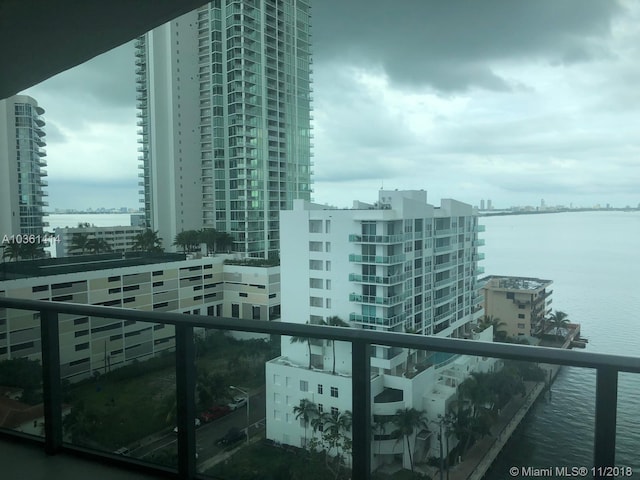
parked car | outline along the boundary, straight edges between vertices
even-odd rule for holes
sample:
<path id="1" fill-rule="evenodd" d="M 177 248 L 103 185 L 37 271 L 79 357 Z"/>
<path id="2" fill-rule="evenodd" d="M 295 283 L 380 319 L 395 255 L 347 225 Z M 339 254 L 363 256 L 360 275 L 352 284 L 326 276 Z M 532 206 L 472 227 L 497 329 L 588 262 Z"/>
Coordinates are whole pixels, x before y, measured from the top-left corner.
<path id="1" fill-rule="evenodd" d="M 201 423 L 200 419 L 196 418 L 194 420 L 194 424 L 196 428 L 200 427 Z M 178 433 L 178 426 L 174 427 L 173 431 L 176 435 Z"/>
<path id="2" fill-rule="evenodd" d="M 233 401 L 231 402 L 227 405 L 230 409 L 232 411 L 236 410 L 246 405 L 247 402 L 247 398 L 238 396 L 239 397 L 234 397 Z"/>
<path id="3" fill-rule="evenodd" d="M 222 417 L 227 414 L 231 412 L 231 408 L 227 405 L 216 405 L 201 413 L 200 418 L 201 421 L 207 423 Z"/>
<path id="4" fill-rule="evenodd" d="M 216 441 L 216 445 L 221 446 L 229 446 L 246 439 L 246 434 L 244 430 L 241 430 L 236 427 L 231 427 L 225 435 Z"/>

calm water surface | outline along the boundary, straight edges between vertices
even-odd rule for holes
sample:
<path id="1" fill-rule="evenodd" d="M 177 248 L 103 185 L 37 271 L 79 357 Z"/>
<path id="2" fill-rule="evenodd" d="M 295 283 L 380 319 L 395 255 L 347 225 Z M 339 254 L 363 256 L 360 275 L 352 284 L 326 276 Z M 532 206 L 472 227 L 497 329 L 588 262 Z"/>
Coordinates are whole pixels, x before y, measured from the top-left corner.
<path id="1" fill-rule="evenodd" d="M 486 274 L 528 276 L 554 280 L 551 308 L 567 312 L 570 319 L 582 324 L 582 335 L 589 339 L 587 351 L 640 356 L 640 212 L 585 212 L 480 218 L 487 231 L 482 235 L 486 240 L 484 265 Z M 554 383 L 551 400 L 541 398 L 512 438 L 486 478 L 490 480 L 509 479 L 508 469 L 511 465 L 542 467 L 561 465 L 591 467 L 594 432 L 595 392 L 595 371 L 565 366 Z M 634 478 L 640 478 L 640 375 L 620 374 L 619 385 L 616 459 L 618 464 L 634 467 Z"/>

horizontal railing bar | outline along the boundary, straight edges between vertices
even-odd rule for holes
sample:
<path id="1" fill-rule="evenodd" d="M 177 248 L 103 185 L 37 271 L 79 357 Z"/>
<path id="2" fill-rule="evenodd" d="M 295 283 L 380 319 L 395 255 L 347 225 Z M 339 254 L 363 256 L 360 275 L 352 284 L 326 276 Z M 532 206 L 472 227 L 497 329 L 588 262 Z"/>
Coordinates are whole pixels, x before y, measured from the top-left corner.
<path id="1" fill-rule="evenodd" d="M 8 298 L 0 298 L 0 307 L 40 311 L 51 311 L 59 313 L 158 323 L 271 334 L 297 336 L 350 342 L 365 339 L 368 343 L 416 349 L 433 350 L 450 353 L 506 359 L 589 368 L 609 367 L 622 372 L 640 373 L 640 357 L 635 357 L 587 352 L 556 348 L 476 341 L 410 334 L 282 322 L 271 322 L 223 317 L 212 317 L 200 315 L 185 315 L 180 313 L 145 311 L 102 306 L 57 302 Z"/>

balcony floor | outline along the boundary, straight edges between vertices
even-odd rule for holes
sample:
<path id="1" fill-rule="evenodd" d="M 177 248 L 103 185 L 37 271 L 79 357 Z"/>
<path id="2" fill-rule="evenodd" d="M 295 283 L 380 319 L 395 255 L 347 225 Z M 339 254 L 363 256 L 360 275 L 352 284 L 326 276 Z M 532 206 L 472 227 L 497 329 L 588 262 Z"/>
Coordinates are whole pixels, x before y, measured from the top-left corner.
<path id="1" fill-rule="evenodd" d="M 150 480 L 159 477 L 144 474 L 133 470 L 129 470 L 116 466 L 97 462 L 64 453 L 53 456 L 47 455 L 44 451 L 44 446 L 33 443 L 21 441 L 12 442 L 9 438 L 0 436 L 0 465 L 2 465 L 2 480 L 20 480 L 24 479 L 35 480 L 65 479 L 72 480 L 76 479 L 107 480 Z"/>

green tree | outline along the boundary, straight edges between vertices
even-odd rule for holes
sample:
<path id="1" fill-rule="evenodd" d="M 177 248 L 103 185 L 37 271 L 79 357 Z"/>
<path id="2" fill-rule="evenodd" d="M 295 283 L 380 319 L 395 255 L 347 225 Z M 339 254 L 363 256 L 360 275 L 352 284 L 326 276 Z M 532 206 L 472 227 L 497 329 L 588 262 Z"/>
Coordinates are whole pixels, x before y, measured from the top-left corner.
<path id="1" fill-rule="evenodd" d="M 150 253 L 160 253 L 164 251 L 162 247 L 162 239 L 158 235 L 158 231 L 154 231 L 150 229 L 146 229 L 145 231 L 140 233 L 136 236 L 134 241 L 133 250 L 140 251 L 144 251 Z"/>
<path id="2" fill-rule="evenodd" d="M 498 318 L 491 315 L 485 315 L 478 323 L 481 331 L 487 329 L 485 328 L 493 327 L 493 337 L 494 341 L 503 341 L 506 336 L 506 331 L 502 328 L 508 325 L 504 322 L 503 322 Z"/>
<path id="3" fill-rule="evenodd" d="M 416 430 L 428 429 L 426 416 L 424 412 L 416 410 L 415 408 L 407 408 L 403 409 L 398 409 L 392 419 L 392 422 L 396 428 L 391 435 L 399 441 L 406 440 L 407 451 L 409 455 L 410 464 L 412 473 L 414 472 L 413 454 L 410 442 L 410 438 Z"/>
<path id="4" fill-rule="evenodd" d="M 85 244 L 85 248 L 91 253 L 97 254 L 105 252 L 109 252 L 112 251 L 111 245 L 107 241 L 103 239 L 90 238 Z"/>
<path id="5" fill-rule="evenodd" d="M 555 327 L 556 337 L 562 337 L 561 332 L 562 329 L 568 329 L 570 321 L 569 322 L 568 315 L 564 312 L 555 310 L 555 313 L 552 313 L 549 318 L 549 322 L 553 329 Z"/>
<path id="6" fill-rule="evenodd" d="M 27 258 L 33 260 L 36 258 L 41 258 L 45 256 L 44 248 L 42 244 L 36 243 L 26 242 L 19 245 L 20 257 L 24 259 Z"/>
<path id="7" fill-rule="evenodd" d="M 208 408 L 217 403 L 229 400 L 231 396 L 228 389 L 229 381 L 228 377 L 224 374 L 208 371 L 202 371 L 198 373 L 197 384 L 197 390 L 199 403 L 202 409 Z"/>
<path id="8" fill-rule="evenodd" d="M 181 247 L 184 253 L 193 252 L 198 251 L 201 239 L 201 235 L 199 231 L 193 230 L 184 230 L 176 235 L 173 245 Z"/>
<path id="9" fill-rule="evenodd" d="M 305 449 L 307 446 L 307 430 L 311 419 L 315 418 L 319 415 L 318 409 L 316 404 L 307 399 L 300 399 L 300 406 L 294 406 L 293 410 L 296 420 L 302 418 L 304 423 L 305 431 L 305 435 L 304 439 Z"/>
<path id="10" fill-rule="evenodd" d="M 10 262 L 12 260 L 18 261 L 21 256 L 21 247 L 19 243 L 13 242 L 3 244 L 4 248 L 3 253 L 3 259 L 8 258 Z"/>
<path id="11" fill-rule="evenodd" d="M 80 251 L 80 254 L 84 254 L 87 249 L 87 244 L 89 240 L 89 235 L 85 233 L 73 233 L 71 240 L 71 244 L 68 249 L 70 253 Z"/>
<path id="12" fill-rule="evenodd" d="M 63 429 L 66 435 L 69 435 L 72 443 L 79 445 L 87 444 L 96 430 L 97 420 L 96 416 L 88 411 L 82 401 L 73 406 L 69 414 L 65 416 L 62 423 Z"/>

